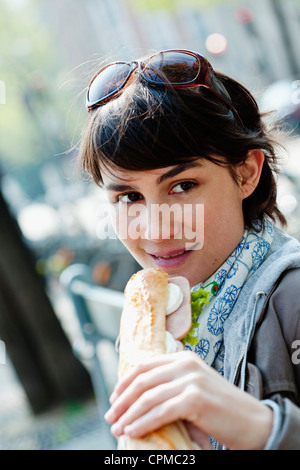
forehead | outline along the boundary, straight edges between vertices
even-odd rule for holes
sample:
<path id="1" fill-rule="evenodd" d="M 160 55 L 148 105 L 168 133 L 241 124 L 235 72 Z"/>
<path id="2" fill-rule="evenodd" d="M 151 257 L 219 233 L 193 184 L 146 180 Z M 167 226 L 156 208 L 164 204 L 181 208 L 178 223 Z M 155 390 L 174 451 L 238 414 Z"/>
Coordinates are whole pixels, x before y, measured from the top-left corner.
<path id="1" fill-rule="evenodd" d="M 101 168 L 101 173 L 105 184 L 105 181 L 121 181 L 123 180 L 128 182 L 132 182 L 139 179 L 147 177 L 159 177 L 165 171 L 173 167 L 157 169 L 140 171 L 124 169 L 116 167 L 112 168 Z"/>

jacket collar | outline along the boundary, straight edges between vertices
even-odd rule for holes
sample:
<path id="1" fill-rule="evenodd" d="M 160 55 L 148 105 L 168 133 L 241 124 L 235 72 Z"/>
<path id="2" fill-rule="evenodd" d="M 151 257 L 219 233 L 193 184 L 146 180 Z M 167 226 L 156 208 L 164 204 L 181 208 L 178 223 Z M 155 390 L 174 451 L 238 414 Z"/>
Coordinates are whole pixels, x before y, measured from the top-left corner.
<path id="1" fill-rule="evenodd" d="M 238 300 L 224 326 L 224 339 L 225 347 L 224 370 L 224 375 L 231 383 L 235 383 L 238 377 L 240 377 L 243 389 L 247 353 L 254 334 L 255 328 L 265 301 L 268 297 L 274 286 L 284 271 L 293 268 L 300 268 L 300 245 L 298 241 L 281 230 L 275 227 L 274 239 L 271 248 L 265 261 L 260 267 L 249 279 L 243 287 Z"/>

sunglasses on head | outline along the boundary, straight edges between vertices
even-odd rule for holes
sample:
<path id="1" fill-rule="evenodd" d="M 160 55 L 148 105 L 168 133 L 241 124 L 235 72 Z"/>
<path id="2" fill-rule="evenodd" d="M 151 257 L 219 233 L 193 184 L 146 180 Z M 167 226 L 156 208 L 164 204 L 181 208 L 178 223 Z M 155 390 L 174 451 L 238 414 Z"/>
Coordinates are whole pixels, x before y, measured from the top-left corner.
<path id="1" fill-rule="evenodd" d="M 150 84 L 154 86 L 162 86 L 167 84 L 175 88 L 181 88 L 199 86 L 205 87 L 221 100 L 232 112 L 241 125 L 242 123 L 241 119 L 233 104 L 231 98 L 225 87 L 215 75 L 213 68 L 206 58 L 192 51 L 180 50 L 167 50 L 155 54 L 144 61 L 122 62 L 114 62 L 105 66 L 98 71 L 91 81 L 86 96 L 86 104 L 88 111 L 100 106 L 117 96 L 122 89 L 128 84 L 130 78 L 134 72 L 138 71 L 144 79 Z"/>

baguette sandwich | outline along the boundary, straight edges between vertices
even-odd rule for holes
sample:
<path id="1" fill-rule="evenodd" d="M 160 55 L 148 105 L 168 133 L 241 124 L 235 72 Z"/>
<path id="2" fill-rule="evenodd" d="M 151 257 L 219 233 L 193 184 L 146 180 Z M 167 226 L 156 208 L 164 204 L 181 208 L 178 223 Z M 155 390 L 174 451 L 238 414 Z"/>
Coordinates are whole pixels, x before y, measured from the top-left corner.
<path id="1" fill-rule="evenodd" d="M 136 364 L 158 355 L 176 351 L 179 342 L 189 331 L 192 323 L 190 310 L 190 291 L 187 279 L 180 277 L 169 278 L 166 273 L 158 269 L 148 268 L 140 271 L 133 275 L 127 284 L 124 294 L 124 305 L 121 318 L 120 329 L 119 363 L 118 374 L 120 378 Z M 191 439 L 182 421 L 178 421 L 163 427 L 140 438 L 134 438 L 124 435 L 119 438 L 118 450 L 195 450 L 200 448 Z M 167 331 L 172 330 L 173 336 Z M 184 310 L 184 315 L 179 313 Z"/>

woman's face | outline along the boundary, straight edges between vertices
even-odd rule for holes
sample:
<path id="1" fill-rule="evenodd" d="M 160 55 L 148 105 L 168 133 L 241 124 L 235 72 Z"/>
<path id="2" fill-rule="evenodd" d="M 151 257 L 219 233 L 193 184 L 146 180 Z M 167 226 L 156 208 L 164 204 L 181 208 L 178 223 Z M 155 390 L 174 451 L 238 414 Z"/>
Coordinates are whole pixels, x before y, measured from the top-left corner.
<path id="1" fill-rule="evenodd" d="M 140 265 L 144 268 L 150 267 L 159 268 L 171 275 L 184 275 L 192 286 L 205 280 L 216 271 L 232 252 L 240 241 L 244 231 L 244 223 L 242 207 L 243 194 L 227 167 L 217 165 L 204 159 L 199 159 L 194 162 L 165 168 L 145 171 L 133 171 L 111 168 L 111 173 L 102 170 L 104 188 L 107 193 L 112 211 L 112 223 L 118 236 Z"/>

